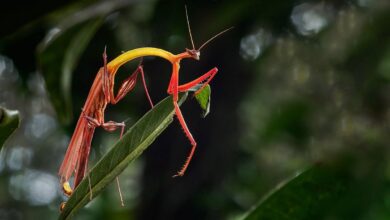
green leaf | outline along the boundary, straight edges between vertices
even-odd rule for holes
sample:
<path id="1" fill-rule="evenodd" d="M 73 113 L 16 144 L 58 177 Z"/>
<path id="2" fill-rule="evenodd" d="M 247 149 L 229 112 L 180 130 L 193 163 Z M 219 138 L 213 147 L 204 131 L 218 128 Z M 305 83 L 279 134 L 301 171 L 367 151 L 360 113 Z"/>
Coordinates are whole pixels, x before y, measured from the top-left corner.
<path id="1" fill-rule="evenodd" d="M 141 155 L 144 150 L 150 145 L 173 120 L 174 112 L 174 108 L 172 102 L 172 98 L 168 97 L 155 106 L 154 108 L 147 113 L 135 124 L 129 129 L 126 133 L 111 149 L 108 153 L 104 155 L 101 159 L 92 169 L 89 175 L 90 179 L 90 184 L 92 191 L 92 196 L 89 186 L 89 181 L 86 175 L 67 202 L 65 208 L 61 214 L 59 219 L 70 219 L 76 212 L 76 211 L 86 205 L 90 201 L 90 197 L 96 197 L 106 186 L 110 183 L 134 160 Z M 179 105 L 186 99 L 188 93 L 185 93 L 180 96 Z"/>
<path id="2" fill-rule="evenodd" d="M 15 110 L 9 110 L 2 107 L 0 107 L 0 151 L 8 137 L 13 133 L 15 129 L 19 127 L 20 121 L 19 116 L 19 112 Z"/>
<path id="3" fill-rule="evenodd" d="M 199 93 L 195 95 L 195 97 L 199 104 L 203 110 L 202 118 L 206 117 L 209 113 L 210 111 L 211 93 L 211 89 L 209 85 L 206 85 Z"/>
<path id="4" fill-rule="evenodd" d="M 73 72 L 77 65 L 84 50 L 102 23 L 102 18 L 95 18 L 89 20 L 65 29 L 57 28 L 53 28 L 41 45 L 40 45 L 38 53 L 38 59 L 40 67 L 45 79 L 47 88 L 49 92 L 52 102 L 58 114 L 60 121 L 66 124 L 68 124 L 72 118 L 71 93 L 71 85 Z"/>
<path id="5" fill-rule="evenodd" d="M 318 165 L 304 171 L 286 182 L 277 187 L 246 214 L 243 220 L 255 220 L 260 219 L 264 220 L 273 219 L 282 220 L 286 219 L 291 220 L 318 219 L 322 216 L 326 216 L 330 211 L 331 206 L 338 203 L 336 202 L 341 198 L 341 194 L 345 192 L 347 188 L 347 178 L 339 173 L 332 169 Z"/>

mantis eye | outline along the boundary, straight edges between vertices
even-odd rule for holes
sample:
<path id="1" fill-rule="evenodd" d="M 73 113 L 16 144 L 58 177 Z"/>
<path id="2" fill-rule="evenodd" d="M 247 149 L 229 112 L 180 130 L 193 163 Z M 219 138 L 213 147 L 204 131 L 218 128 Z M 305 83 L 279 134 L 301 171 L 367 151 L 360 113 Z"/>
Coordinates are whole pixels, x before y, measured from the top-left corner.
<path id="1" fill-rule="evenodd" d="M 200 52 L 199 50 L 191 49 L 186 49 L 187 52 L 193 59 L 198 60 L 200 59 Z"/>
<path id="2" fill-rule="evenodd" d="M 199 60 L 200 58 L 200 51 L 196 51 L 195 54 L 196 60 Z"/>

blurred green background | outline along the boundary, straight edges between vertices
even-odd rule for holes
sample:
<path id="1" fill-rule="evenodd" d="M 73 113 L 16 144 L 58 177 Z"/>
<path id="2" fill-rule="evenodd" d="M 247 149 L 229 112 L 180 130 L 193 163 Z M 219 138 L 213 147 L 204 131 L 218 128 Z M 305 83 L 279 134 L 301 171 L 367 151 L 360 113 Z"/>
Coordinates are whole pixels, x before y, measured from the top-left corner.
<path id="1" fill-rule="evenodd" d="M 274 203 L 270 209 L 280 214 L 267 216 L 261 219 L 390 219 L 390 150 L 390 2 L 386 0 L 316 0 L 168 1 L 149 0 L 75 1 L 49 1 L 39 0 L 26 3 L 7 1 L 3 4 L 0 23 L 0 105 L 21 112 L 21 126 L 6 143 L 0 153 L 0 219 L 57 219 L 59 204 L 65 199 L 60 190 L 57 173 L 81 108 L 98 69 L 102 64 L 102 52 L 106 45 L 109 60 L 130 49 L 147 46 L 157 47 L 176 53 L 191 47 L 186 24 L 184 6 L 187 4 L 195 45 L 199 46 L 210 37 L 224 29 L 234 26 L 232 30 L 212 42 L 201 51 L 201 61 L 186 60 L 182 63 L 181 82 L 187 82 L 215 67 L 220 70 L 212 82 L 211 112 L 204 120 L 200 117 L 202 112 L 193 98 L 182 105 L 182 111 L 189 127 L 198 143 L 198 148 L 186 175 L 181 178 L 171 178 L 185 161 L 190 145 L 176 120 L 137 161 L 130 165 L 120 177 L 126 207 L 121 207 L 115 183 L 76 215 L 76 219 L 238 219 L 269 192 L 278 190 L 278 184 L 313 166 L 331 167 L 330 175 L 320 173 L 315 186 L 302 184 L 298 188 L 287 191 L 290 195 L 302 190 L 308 198 L 319 190 L 336 192 L 332 199 L 324 203 L 314 200 L 305 205 L 307 215 L 291 216 L 284 206 L 291 207 L 301 202 L 302 196 L 279 205 Z M 106 119 L 126 122 L 130 127 L 150 108 L 140 83 L 137 88 L 118 104 L 107 108 Z M 150 93 L 155 102 L 165 97 L 170 75 L 170 64 L 164 60 L 150 57 L 143 61 Z M 118 133 L 110 134 L 99 128 L 93 140 L 90 164 L 94 164 L 118 138 Z M 118 77 L 117 84 L 132 72 L 137 64 L 136 60 L 122 68 Z M 343 190 L 331 191 L 339 184 Z"/>

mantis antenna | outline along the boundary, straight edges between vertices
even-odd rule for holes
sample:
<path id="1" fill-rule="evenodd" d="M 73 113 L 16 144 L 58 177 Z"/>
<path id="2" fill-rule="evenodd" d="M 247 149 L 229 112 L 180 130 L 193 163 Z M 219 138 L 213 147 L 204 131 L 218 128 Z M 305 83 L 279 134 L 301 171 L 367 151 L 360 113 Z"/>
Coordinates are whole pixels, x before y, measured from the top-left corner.
<path id="1" fill-rule="evenodd" d="M 235 27 L 231 27 L 227 29 L 226 29 L 215 35 L 208 40 L 199 47 L 198 51 L 199 51 L 210 42 L 221 35 L 230 30 L 234 28 Z"/>
<path id="2" fill-rule="evenodd" d="M 195 46 L 193 41 L 192 32 L 191 34 L 191 29 L 188 16 L 187 6 L 185 4 L 186 19 L 189 33 L 191 42 L 193 49 L 194 50 L 195 50 Z"/>
<path id="3" fill-rule="evenodd" d="M 224 30 L 215 35 L 209 39 L 198 48 L 200 49 L 195 49 L 194 41 L 193 40 L 192 33 L 190 25 L 188 13 L 187 7 L 185 4 L 185 11 L 187 24 L 190 38 L 193 50 L 195 51 L 199 51 L 209 43 L 216 38 L 228 31 L 234 28 L 235 27 L 231 27 Z"/>

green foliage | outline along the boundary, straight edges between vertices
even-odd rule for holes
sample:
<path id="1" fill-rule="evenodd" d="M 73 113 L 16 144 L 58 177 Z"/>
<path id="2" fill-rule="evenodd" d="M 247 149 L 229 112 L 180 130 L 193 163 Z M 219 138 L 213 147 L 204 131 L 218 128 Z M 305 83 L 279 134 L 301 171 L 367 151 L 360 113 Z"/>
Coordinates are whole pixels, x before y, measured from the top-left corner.
<path id="1" fill-rule="evenodd" d="M 15 131 L 15 129 L 19 127 L 20 122 L 19 115 L 18 111 L 6 109 L 0 106 L 0 151 L 8 137 Z"/>
<path id="2" fill-rule="evenodd" d="M 260 219 L 265 220 L 285 220 L 303 220 L 318 219 L 329 214 L 331 205 L 336 205 L 342 194 L 346 191 L 347 185 L 347 178 L 344 176 L 339 174 L 332 169 L 320 165 L 316 165 L 300 173 L 291 179 L 282 184 L 277 187 L 247 213 L 243 220 L 256 220 Z"/>
<path id="3" fill-rule="evenodd" d="M 206 85 L 199 93 L 195 95 L 195 97 L 197 101 L 203 110 L 202 118 L 203 116 L 203 118 L 207 116 L 208 115 L 210 111 L 211 93 L 211 89 L 209 85 Z"/>
<path id="4" fill-rule="evenodd" d="M 111 149 L 108 153 L 104 155 L 98 163 L 92 168 L 90 173 L 86 176 L 73 193 L 66 204 L 65 208 L 61 214 L 59 219 L 69 219 L 75 214 L 77 210 L 81 208 L 89 202 L 91 198 L 95 197 L 110 183 L 134 160 L 139 157 L 142 153 L 161 133 L 172 121 L 174 114 L 174 108 L 172 102 L 172 97 L 168 97 L 162 101 L 146 114 L 133 126 L 125 134 Z M 179 105 L 186 99 L 187 94 L 182 94 L 179 101 Z"/>
<path id="5" fill-rule="evenodd" d="M 113 195 L 105 189 L 95 204 L 76 215 L 81 219 L 130 219 L 137 213 L 140 219 L 182 219 L 185 212 L 187 219 L 231 219 L 245 212 L 262 197 L 261 201 L 246 217 L 254 219 L 389 219 L 390 177 L 389 101 L 390 57 L 389 0 L 300 1 L 296 0 L 266 1 L 243 0 L 218 2 L 195 1 L 188 5 L 193 37 L 197 46 L 219 31 L 232 26 L 236 27 L 202 49 L 201 62 L 182 62 L 180 79 L 185 82 L 195 76 L 189 72 L 219 67 L 222 74 L 216 80 L 220 86 L 213 95 L 218 105 L 206 126 L 198 126 L 198 115 L 185 110 L 183 114 L 200 147 L 185 178 L 170 180 L 169 174 L 176 159 L 162 162 L 157 159 L 161 153 L 169 154 L 169 158 L 181 158 L 187 149 L 158 147 L 145 156 L 145 174 L 133 166 L 140 178 L 131 179 L 131 199 L 126 199 L 126 207 L 112 204 Z M 21 12 L 26 5 L 17 5 L 18 13 L 5 5 L 6 19 L 2 20 L 4 36 L 0 37 L 1 55 L 11 59 L 19 75 L 19 80 L 9 64 L 0 66 L 0 102 L 17 101 L 23 103 L 16 109 L 33 109 L 23 116 L 26 128 L 17 144 L 24 148 L 29 146 L 34 157 L 19 154 L 22 168 L 29 177 L 29 170 L 36 169 L 54 176 L 63 156 L 63 141 L 62 124 L 71 121 L 71 102 L 78 106 L 85 101 L 86 86 L 95 75 L 98 69 L 90 66 L 101 62 L 100 55 L 106 43 L 113 55 L 132 48 L 148 46 L 160 47 L 177 54 L 190 45 L 183 4 L 177 1 L 101 1 L 81 0 L 63 9 L 64 3 L 54 1 L 34 2 L 36 11 L 27 6 L 26 13 Z M 58 211 L 51 208 L 58 206 L 60 197 L 46 201 L 46 205 L 38 206 L 29 194 L 33 190 L 23 190 L 19 170 L 11 170 L 7 163 L 19 151 L 7 150 L 0 157 L 7 159 L 0 179 L 2 215 L 7 219 L 36 219 L 42 216 L 58 216 Z M 34 114 L 54 114 L 45 95 L 30 82 L 32 73 L 36 72 L 35 60 L 38 60 L 52 101 L 60 120 L 52 136 L 32 139 L 31 131 Z M 148 57 L 143 61 L 152 98 L 161 97 L 167 86 L 171 66 L 163 60 Z M 107 106 L 106 120 L 122 120 L 126 118 L 138 118 L 137 114 L 144 111 L 144 94 L 139 94 L 138 85 L 136 89 L 116 106 Z M 63 217 L 71 216 L 89 200 L 89 187 L 85 180 L 70 200 Z M 159 146 L 175 146 L 189 144 L 180 130 L 173 135 L 159 140 Z M 97 179 L 110 182 L 121 169 L 115 168 L 112 174 L 104 168 L 105 174 L 91 173 L 96 196 L 101 183 Z M 276 188 L 280 182 L 305 167 L 311 167 L 313 163 L 327 164 L 335 161 L 341 162 L 342 166 L 329 170 L 323 166 L 314 166 Z M 196 98 L 206 114 L 210 103 L 210 92 L 205 89 Z M 53 39 L 44 42 L 35 55 L 37 45 L 50 30 L 62 30 Z M 92 153 L 108 139 L 96 132 Z M 26 99 L 20 98 L 3 85 L 9 85 L 12 80 Z M 133 70 L 127 65 L 115 79 L 117 85 Z M 86 70 L 78 75 L 77 86 L 69 86 L 78 70 Z M 112 160 L 105 159 L 102 166 L 117 160 L 118 155 L 111 153 Z M 310 35 L 303 34 L 300 28 L 309 28 Z M 67 22 L 79 17 L 88 18 L 78 22 Z M 345 170 L 346 176 L 340 175 L 339 170 Z M 38 195 L 50 194 L 35 190 Z"/>
<path id="6" fill-rule="evenodd" d="M 64 30 L 58 30 L 59 33 L 48 34 L 45 41 L 42 44 L 38 53 L 39 64 L 46 81 L 47 88 L 50 93 L 51 100 L 58 114 L 60 120 L 64 123 L 69 123 L 72 118 L 71 93 L 71 85 L 73 73 L 86 47 L 102 23 L 102 18 L 95 18 Z"/>

